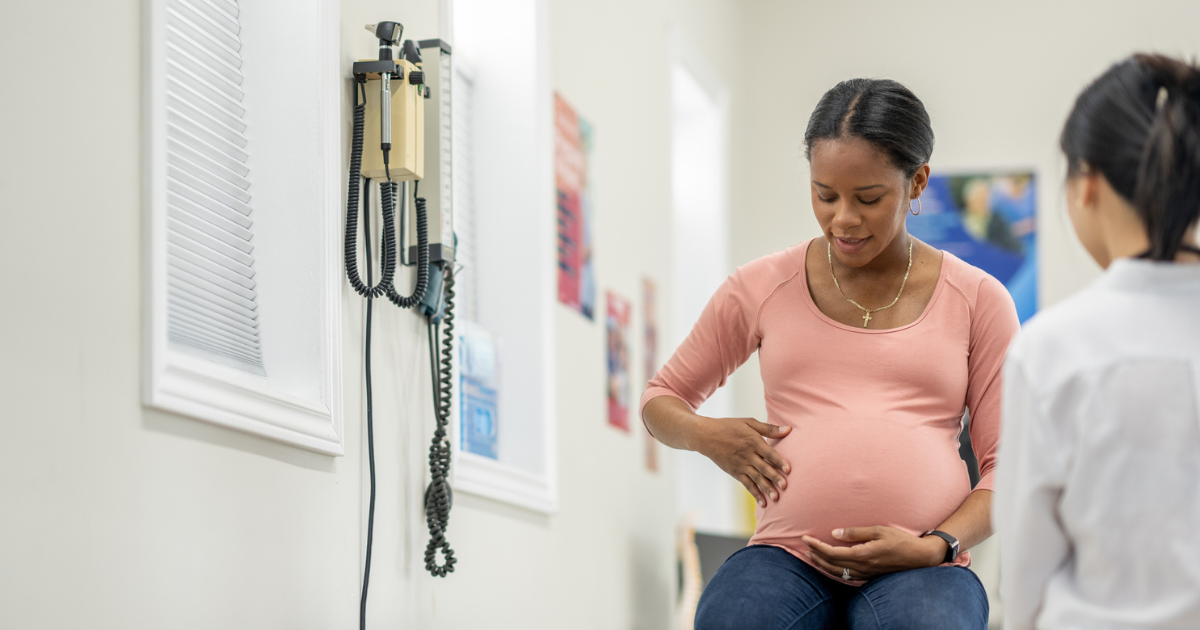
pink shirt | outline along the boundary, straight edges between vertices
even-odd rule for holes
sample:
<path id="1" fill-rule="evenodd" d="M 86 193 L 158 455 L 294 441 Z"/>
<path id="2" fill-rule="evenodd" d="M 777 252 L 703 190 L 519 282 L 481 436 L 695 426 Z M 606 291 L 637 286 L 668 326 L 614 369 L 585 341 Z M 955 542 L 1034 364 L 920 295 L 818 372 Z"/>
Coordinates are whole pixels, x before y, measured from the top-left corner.
<path id="1" fill-rule="evenodd" d="M 787 489 L 765 509 L 757 508 L 757 529 L 750 543 L 779 546 L 807 562 L 808 547 L 800 540 L 803 534 L 840 546 L 831 533 L 834 528 L 883 525 L 918 534 L 938 526 L 957 509 L 972 491 L 966 466 L 958 454 L 964 407 L 970 411 L 970 434 L 982 477 L 975 489 L 992 489 L 1000 424 L 1001 369 L 1006 349 L 1020 327 L 1013 302 L 1003 285 L 989 275 L 944 251 L 939 280 L 925 311 L 912 324 L 889 330 L 862 329 L 836 322 L 820 311 L 809 293 L 804 263 L 809 241 L 741 266 L 716 292 L 685 341 L 649 384 L 640 404 L 662 395 L 678 397 L 696 409 L 753 353 L 758 350 L 767 411 L 765 422 L 794 427 L 790 434 L 773 445 L 791 465 Z M 971 558 L 965 551 L 955 563 L 967 567 Z"/>

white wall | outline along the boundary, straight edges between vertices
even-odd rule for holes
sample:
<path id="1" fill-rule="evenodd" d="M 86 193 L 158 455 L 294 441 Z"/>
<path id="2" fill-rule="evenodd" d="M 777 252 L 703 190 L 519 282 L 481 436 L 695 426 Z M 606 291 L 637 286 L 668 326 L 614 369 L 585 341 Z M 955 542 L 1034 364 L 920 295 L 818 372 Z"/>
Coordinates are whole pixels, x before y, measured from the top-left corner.
<path id="1" fill-rule="evenodd" d="M 672 68 L 672 264 L 672 307 L 668 329 L 669 348 L 675 348 L 686 338 L 709 299 L 733 269 L 730 260 L 728 169 L 729 87 L 706 59 L 693 57 L 704 57 L 698 46 L 675 34 L 675 52 L 679 56 Z M 686 451 L 675 453 L 678 467 L 678 515 L 692 515 L 697 532 L 748 537 L 754 516 L 741 499 L 750 496 L 740 484 L 700 453 Z M 696 411 L 704 416 L 734 417 L 732 386 L 719 389 Z M 702 83 L 697 73 L 709 79 Z"/>
<path id="2" fill-rule="evenodd" d="M 803 134 L 809 115 L 822 93 L 841 80 L 857 77 L 891 78 L 906 84 L 926 103 L 937 139 L 932 161 L 933 171 L 1033 167 L 1041 180 L 1039 190 L 1042 303 L 1048 305 L 1071 293 L 1099 271 L 1071 236 L 1062 195 L 1063 166 L 1056 143 L 1063 122 L 1078 92 L 1108 66 L 1137 50 L 1194 56 L 1200 48 L 1193 26 L 1200 15 L 1200 5 L 1183 0 L 1138 4 L 1116 0 L 1041 2 L 1023 0 L 996 5 L 920 0 L 902 5 L 881 0 L 853 3 L 764 0 L 747 4 L 747 78 L 753 94 L 737 102 L 744 133 L 735 149 L 735 194 L 741 203 L 742 221 L 734 221 L 735 260 L 738 264 L 819 234 L 809 201 L 807 164 L 803 157 Z"/>
<path id="3" fill-rule="evenodd" d="M 595 128 L 594 178 L 597 221 L 594 232 L 599 295 L 598 310 L 604 308 L 603 292 L 609 288 L 638 304 L 631 325 L 634 340 L 630 362 L 637 397 L 643 384 L 641 344 L 641 277 L 648 274 L 658 284 L 660 362 L 671 354 L 668 329 L 671 304 L 671 28 L 682 28 L 688 39 L 703 45 L 715 70 L 731 77 L 738 66 L 735 57 L 720 55 L 713 46 L 736 37 L 740 18 L 735 0 L 606 0 L 602 2 L 552 0 L 552 84 Z M 643 473 L 644 432 L 634 416 L 629 435 L 607 426 L 604 419 L 604 328 L 560 307 L 557 320 L 559 346 L 560 386 L 560 482 L 563 513 L 603 520 L 604 528 L 596 542 L 580 539 L 578 566 L 595 577 L 576 589 L 585 602 L 576 622 L 561 627 L 628 628 L 666 628 L 668 615 L 658 602 L 673 599 L 677 583 L 673 539 L 676 465 L 673 452 L 659 446 L 660 473 Z M 596 525 L 573 519 L 567 532 L 597 532 Z"/>
<path id="4" fill-rule="evenodd" d="M 1200 21 L 1200 4 L 1182 1 L 1132 3 L 1113 0 L 983 3 L 869 1 L 849 3 L 763 0 L 746 4 L 746 77 L 751 97 L 735 101 L 735 117 L 744 124 L 734 146 L 734 260 L 737 265 L 820 234 L 810 204 L 807 164 L 803 156 L 803 134 L 809 115 L 822 93 L 839 81 L 856 77 L 891 78 L 906 84 L 923 100 L 931 116 L 937 141 L 932 160 L 933 171 L 1033 167 L 1039 178 L 1040 297 L 1043 308 L 1074 292 L 1099 273 L 1071 234 L 1062 193 L 1063 164 L 1056 144 L 1062 124 L 1079 90 L 1111 64 L 1138 49 L 1193 56 L 1200 50 L 1194 26 Z M 738 412 L 766 416 L 754 358 L 736 383 Z M 996 568 L 985 548 L 975 562 L 986 582 L 994 583 Z"/>
<path id="5" fill-rule="evenodd" d="M 346 457 L 332 458 L 141 407 L 141 2 L 64 0 L 56 3 L 7 3 L 0 18 L 0 276 L 0 390 L 5 448 L 0 471 L 0 626 L 27 628 L 352 628 L 357 621 L 366 497 L 361 368 L 362 300 L 345 290 Z M 417 317 L 379 303 L 375 322 L 376 453 L 379 485 L 369 627 L 444 628 L 665 628 L 674 591 L 674 466 L 663 451 L 660 473 L 644 471 L 642 433 L 620 433 L 604 424 L 603 326 L 558 309 L 560 512 L 548 517 L 459 493 L 448 536 L 461 561 L 449 579 L 433 580 L 422 569 L 426 531 L 420 509 L 427 444 L 432 428 L 424 334 Z M 660 285 L 660 313 L 669 313 L 669 256 L 663 236 L 670 228 L 668 27 L 677 21 L 697 42 L 728 42 L 727 26 L 736 22 L 733 0 L 652 0 L 588 3 L 553 1 L 553 83 L 597 128 L 598 277 L 601 285 L 638 299 L 641 274 L 650 273 Z M 415 39 L 438 32 L 437 0 L 342 0 L 342 68 L 375 52 L 363 23 L 398 18 Z M 713 56 L 722 72 L 735 70 L 733 58 Z M 350 90 L 346 87 L 343 134 L 348 138 Z M 46 72 L 52 60 L 66 61 L 71 71 Z M 59 28 L 87 34 L 74 43 Z"/>
<path id="6" fill-rule="evenodd" d="M 0 296 L 0 423 L 6 445 L 0 473 L 0 626 L 52 628 L 350 628 L 356 625 L 366 492 L 361 411 L 361 300 L 345 292 L 346 453 L 341 459 L 318 455 L 141 407 L 140 4 L 137 0 L 8 3 L 0 17 Z M 644 273 L 659 282 L 661 317 L 670 312 L 670 28 L 680 25 L 732 86 L 733 262 L 740 263 L 814 235 L 801 145 L 804 123 L 821 92 L 850 76 L 888 76 L 905 82 L 928 103 L 938 137 L 935 169 L 1033 166 L 1041 176 L 1043 299 L 1051 304 L 1093 276 L 1095 270 L 1069 238 L 1061 201 L 1055 136 L 1076 91 L 1110 62 L 1139 47 L 1193 53 L 1199 7 L 1181 2 L 1134 5 L 1112 1 L 1009 4 L 1001 11 L 949 3 L 908 5 L 724 0 L 550 0 L 553 84 L 596 128 L 597 262 L 599 283 L 637 301 Z M 675 583 L 672 542 L 676 467 L 664 449 L 660 473 L 643 471 L 643 434 L 618 432 L 604 423 L 604 328 L 561 308 L 557 312 L 560 511 L 549 517 L 459 494 L 448 535 L 461 561 L 449 580 L 434 580 L 423 572 L 424 523 L 419 509 L 431 417 L 423 332 L 416 317 L 382 305 L 378 310 L 375 362 L 379 499 L 370 613 L 372 627 L 457 628 L 664 628 Z M 375 52 L 362 24 L 394 16 L 417 38 L 438 32 L 437 0 L 343 0 L 342 65 Z M 737 414 L 763 414 L 754 362 L 738 376 Z M 48 25 L 77 25 L 88 37 L 71 45 Z M 75 72 L 47 74 L 47 63 L 68 53 Z M 637 344 L 630 364 L 642 365 Z"/>

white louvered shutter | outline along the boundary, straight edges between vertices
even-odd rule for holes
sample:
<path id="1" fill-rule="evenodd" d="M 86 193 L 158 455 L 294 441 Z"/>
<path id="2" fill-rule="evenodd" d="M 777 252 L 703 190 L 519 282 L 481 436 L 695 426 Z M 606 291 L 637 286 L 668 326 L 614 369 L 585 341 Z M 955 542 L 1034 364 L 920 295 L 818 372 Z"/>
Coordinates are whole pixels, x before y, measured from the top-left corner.
<path id="1" fill-rule="evenodd" d="M 263 374 L 253 253 L 253 227 L 241 69 L 239 10 L 236 0 L 167 0 L 165 20 L 167 183 L 168 337 L 172 346 L 258 374 Z"/>
<path id="2" fill-rule="evenodd" d="M 462 62 L 457 62 L 452 71 L 452 89 L 453 99 L 451 136 L 453 147 L 452 155 L 454 216 L 454 226 L 458 240 L 455 251 L 455 258 L 462 270 L 456 274 L 455 291 L 465 319 L 478 322 L 478 301 L 476 263 L 476 222 L 475 215 L 473 154 L 474 132 L 472 123 L 474 84 L 462 68 Z"/>

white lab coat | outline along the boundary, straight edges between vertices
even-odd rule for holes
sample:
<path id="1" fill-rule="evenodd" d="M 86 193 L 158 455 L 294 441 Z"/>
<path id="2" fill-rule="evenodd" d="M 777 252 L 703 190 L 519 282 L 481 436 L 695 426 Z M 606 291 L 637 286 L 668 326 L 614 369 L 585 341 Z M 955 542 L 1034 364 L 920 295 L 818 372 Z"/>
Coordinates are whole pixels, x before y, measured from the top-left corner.
<path id="1" fill-rule="evenodd" d="M 1124 260 L 1115 261 L 1104 275 L 1084 291 L 1032 319 L 1010 348 L 1004 372 L 1003 425 L 993 517 L 1001 546 L 1001 595 L 1006 629 L 1101 630 L 1135 628 L 1200 628 L 1200 265 Z"/>

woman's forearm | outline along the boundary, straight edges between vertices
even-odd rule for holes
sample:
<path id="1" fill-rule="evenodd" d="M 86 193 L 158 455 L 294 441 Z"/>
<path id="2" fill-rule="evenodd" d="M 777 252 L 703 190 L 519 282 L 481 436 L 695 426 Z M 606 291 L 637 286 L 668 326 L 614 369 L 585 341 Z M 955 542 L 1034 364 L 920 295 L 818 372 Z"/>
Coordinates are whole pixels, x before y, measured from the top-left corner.
<path id="1" fill-rule="evenodd" d="M 696 442 L 697 428 L 706 418 L 694 413 L 687 403 L 677 397 L 662 395 L 652 399 L 644 406 L 643 417 L 647 428 L 658 441 L 669 447 L 684 450 L 699 450 Z"/>
<path id="2" fill-rule="evenodd" d="M 979 544 L 992 535 L 991 511 L 992 491 L 988 490 L 977 490 L 972 492 L 956 511 L 936 528 L 957 538 L 960 543 L 960 552 L 965 551 Z"/>
<path id="3" fill-rule="evenodd" d="M 766 507 L 769 500 L 777 500 L 787 485 L 786 476 L 790 471 L 790 466 L 776 450 L 767 444 L 766 439 L 781 439 L 790 433 L 791 428 L 766 424 L 751 418 L 710 418 L 694 413 L 688 404 L 679 398 L 663 395 L 651 399 L 643 408 L 643 417 L 648 429 L 657 440 L 672 448 L 696 451 L 712 460 L 716 465 L 743 485 L 753 495 L 760 506 Z"/>

